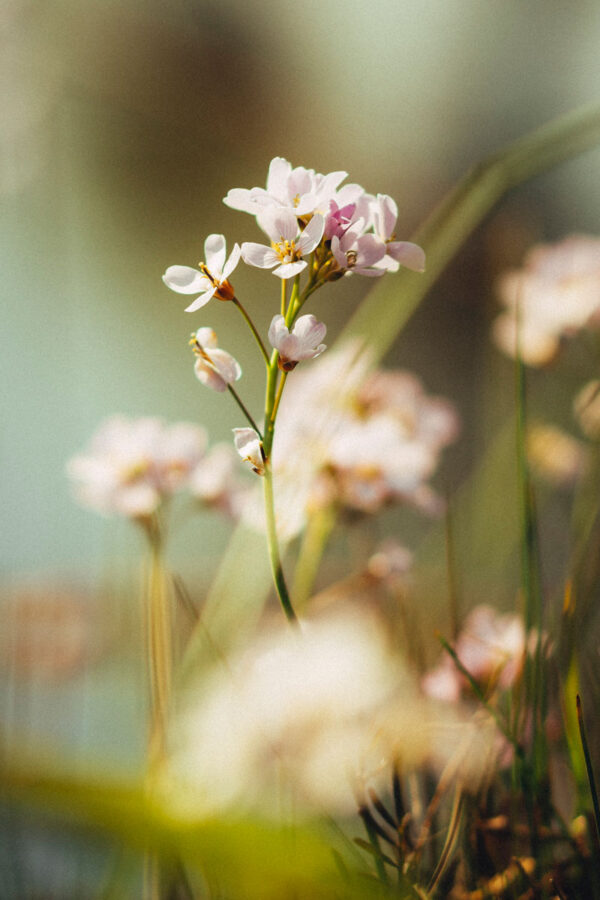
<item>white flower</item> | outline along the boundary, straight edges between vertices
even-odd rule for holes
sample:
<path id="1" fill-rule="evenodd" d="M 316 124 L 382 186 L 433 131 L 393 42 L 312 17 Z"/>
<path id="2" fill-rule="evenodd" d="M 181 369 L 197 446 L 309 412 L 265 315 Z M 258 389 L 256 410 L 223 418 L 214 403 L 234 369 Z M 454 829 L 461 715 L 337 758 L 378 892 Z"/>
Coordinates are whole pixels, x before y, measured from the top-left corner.
<path id="1" fill-rule="evenodd" d="M 67 465 L 67 473 L 74 483 L 76 497 L 83 504 L 91 507 L 104 514 L 116 514 L 135 518 L 146 517 L 154 513 L 164 498 L 186 485 L 189 475 L 203 455 L 206 444 L 206 435 L 203 429 L 187 423 L 181 423 L 168 427 L 158 418 L 130 419 L 116 415 L 103 423 L 92 439 L 87 453 L 73 457 Z"/>
<path id="2" fill-rule="evenodd" d="M 205 385 L 218 392 L 226 391 L 227 386 L 238 380 L 242 373 L 241 367 L 231 354 L 217 347 L 217 336 L 213 329 L 206 326 L 198 329 L 191 342 L 194 352 L 197 357 L 195 368 L 196 377 Z"/>
<path id="3" fill-rule="evenodd" d="M 243 506 L 248 493 L 247 486 L 237 479 L 239 467 L 236 454 L 230 444 L 218 442 L 203 457 L 190 475 L 189 482 L 189 490 L 193 496 L 207 506 L 221 510 L 227 514 L 235 517 L 239 515 Z"/>
<path id="4" fill-rule="evenodd" d="M 499 282 L 499 293 L 506 310 L 494 322 L 493 335 L 499 348 L 513 357 L 516 352 L 518 330 L 520 355 L 526 364 L 539 367 L 550 361 L 557 354 L 562 339 L 589 325 L 597 326 L 600 315 L 600 238 L 575 235 L 555 244 L 535 247 L 528 253 L 523 269 L 508 272 Z"/>
<path id="5" fill-rule="evenodd" d="M 163 276 L 164 283 L 173 291 L 183 294 L 201 294 L 186 308 L 186 312 L 192 312 L 206 305 L 214 295 L 221 300 L 232 300 L 235 296 L 233 288 L 228 279 L 238 264 L 242 252 L 237 242 L 226 261 L 226 244 L 224 236 L 220 234 L 210 234 L 204 244 L 206 263 L 201 263 L 199 270 L 185 266 L 175 265 L 168 268 Z"/>
<path id="6" fill-rule="evenodd" d="M 385 243 L 386 254 L 377 265 L 393 272 L 397 271 L 402 266 L 421 273 L 425 270 L 425 254 L 421 247 L 411 242 L 396 242 L 394 231 L 398 216 L 397 204 L 389 195 L 378 194 L 372 203 L 372 214 L 374 231 L 378 238 Z"/>
<path id="7" fill-rule="evenodd" d="M 243 461 L 248 462 L 251 466 L 254 472 L 259 475 L 264 475 L 265 471 L 265 461 L 259 436 L 255 430 L 249 427 L 233 429 L 235 447 Z"/>
<path id="8" fill-rule="evenodd" d="M 299 217 L 310 215 L 317 209 L 326 206 L 347 173 L 342 171 L 321 175 L 303 167 L 292 168 L 291 164 L 283 158 L 277 156 L 270 162 L 266 190 L 258 187 L 250 189 L 233 189 L 229 191 L 223 202 L 231 208 L 257 215 L 267 208 L 287 208 Z"/>
<path id="9" fill-rule="evenodd" d="M 326 333 L 326 325 L 318 321 L 314 315 L 307 315 L 299 317 L 294 325 L 291 334 L 285 323 L 284 316 L 279 314 L 273 317 L 268 334 L 269 340 L 272 346 L 279 351 L 280 356 L 279 365 L 285 371 L 291 371 L 299 361 L 316 358 L 326 349 L 326 345 L 321 342 Z"/>
<path id="10" fill-rule="evenodd" d="M 242 257 L 246 263 L 261 268 L 272 268 L 277 266 L 273 273 L 282 279 L 288 279 L 300 273 L 308 264 L 301 258 L 314 250 L 321 240 L 324 227 L 324 218 L 319 214 L 315 214 L 300 235 L 296 216 L 290 209 L 270 208 L 260 213 L 257 220 L 259 225 L 271 239 L 271 246 L 250 242 L 243 243 L 241 249 Z"/>
<path id="11" fill-rule="evenodd" d="M 331 250 L 340 270 L 345 273 L 353 272 L 359 274 L 372 277 L 384 275 L 385 269 L 375 268 L 376 264 L 382 260 L 386 252 L 385 244 L 375 234 L 364 234 L 365 221 L 361 218 L 348 228 L 340 239 L 335 233 L 331 240 Z"/>

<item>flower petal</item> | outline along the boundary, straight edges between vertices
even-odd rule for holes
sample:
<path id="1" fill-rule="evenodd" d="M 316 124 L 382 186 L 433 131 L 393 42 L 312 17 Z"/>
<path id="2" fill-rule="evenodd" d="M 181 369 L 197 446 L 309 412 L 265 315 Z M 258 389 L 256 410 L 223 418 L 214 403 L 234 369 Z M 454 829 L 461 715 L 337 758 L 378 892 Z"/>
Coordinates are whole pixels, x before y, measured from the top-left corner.
<path id="1" fill-rule="evenodd" d="M 382 239 L 387 240 L 392 236 L 396 223 L 398 215 L 398 210 L 396 202 L 390 196 L 379 193 L 373 206 L 373 215 L 375 231 Z"/>
<path id="2" fill-rule="evenodd" d="M 302 233 L 297 243 L 297 246 L 303 254 L 310 253 L 320 242 L 323 235 L 325 222 L 324 217 L 320 214 L 314 214 L 310 221 Z"/>
<path id="3" fill-rule="evenodd" d="M 298 222 L 295 212 L 288 208 L 270 207 L 258 213 L 257 220 L 258 224 L 274 243 L 279 243 L 283 241 L 294 241 L 298 233 Z"/>
<path id="4" fill-rule="evenodd" d="M 200 357 L 196 361 L 194 367 L 196 377 L 206 386 L 217 392 L 224 392 L 227 387 L 227 383 L 220 373 L 216 371 L 208 361 Z"/>
<path id="5" fill-rule="evenodd" d="M 387 244 L 387 254 L 407 268 L 417 272 L 424 272 L 426 261 L 425 253 L 421 247 L 411 242 L 392 242 Z"/>
<path id="6" fill-rule="evenodd" d="M 207 304 L 214 295 L 217 287 L 211 285 L 211 288 L 203 294 L 196 298 L 185 310 L 187 312 L 193 312 L 201 308 Z"/>
<path id="7" fill-rule="evenodd" d="M 305 260 L 300 260 L 290 263 L 285 263 L 273 270 L 273 274 L 284 279 L 288 279 L 298 274 L 308 266 Z"/>
<path id="8" fill-rule="evenodd" d="M 264 245 L 252 242 L 244 242 L 241 247 L 241 254 L 245 263 L 261 268 L 271 268 L 280 262 L 279 257 L 271 248 Z"/>
<path id="9" fill-rule="evenodd" d="M 211 327 L 201 327 L 196 331 L 195 338 L 198 344 L 204 349 L 212 349 L 218 347 L 218 341 L 216 333 Z"/>
<path id="10" fill-rule="evenodd" d="M 281 157 L 276 157 L 270 162 L 267 180 L 266 189 L 267 193 L 278 200 L 283 203 L 287 202 L 287 183 L 292 171 L 291 165 L 288 161 Z"/>
<path id="11" fill-rule="evenodd" d="M 212 234 L 207 237 L 204 245 L 205 253 L 205 262 L 210 272 L 220 280 L 221 273 L 225 262 L 226 254 L 226 244 L 225 237 L 221 234 Z"/>
<path id="12" fill-rule="evenodd" d="M 207 354 L 211 362 L 220 375 L 227 384 L 231 384 L 236 381 L 241 377 L 242 373 L 241 367 L 232 355 L 219 348 L 214 349 L 210 349 Z"/>
<path id="13" fill-rule="evenodd" d="M 162 277 L 163 282 L 172 290 L 182 294 L 191 294 L 209 290 L 211 286 L 210 280 L 204 275 L 196 269 L 187 266 L 173 265 L 168 268 Z"/>
<path id="14" fill-rule="evenodd" d="M 290 333 L 285 323 L 284 315 L 278 314 L 273 317 L 269 328 L 268 335 L 269 341 L 274 348 L 279 349 L 280 342 Z"/>
<path id="15" fill-rule="evenodd" d="M 222 270 L 222 276 L 223 280 L 227 279 L 237 266 L 241 257 L 241 248 L 236 242 L 232 251 Z"/>

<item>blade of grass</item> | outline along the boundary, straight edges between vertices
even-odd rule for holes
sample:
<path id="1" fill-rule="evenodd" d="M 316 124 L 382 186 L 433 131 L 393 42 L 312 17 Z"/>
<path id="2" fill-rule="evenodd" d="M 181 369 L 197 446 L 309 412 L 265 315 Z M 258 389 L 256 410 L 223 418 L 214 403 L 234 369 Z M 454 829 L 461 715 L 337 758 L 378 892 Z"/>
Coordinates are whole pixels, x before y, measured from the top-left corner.
<path id="1" fill-rule="evenodd" d="M 583 714 L 581 699 L 579 694 L 576 695 L 576 704 L 580 736 L 582 745 L 590 790 L 592 798 L 597 840 L 600 844 L 600 808 L 597 791 L 595 777 L 594 775 Z"/>

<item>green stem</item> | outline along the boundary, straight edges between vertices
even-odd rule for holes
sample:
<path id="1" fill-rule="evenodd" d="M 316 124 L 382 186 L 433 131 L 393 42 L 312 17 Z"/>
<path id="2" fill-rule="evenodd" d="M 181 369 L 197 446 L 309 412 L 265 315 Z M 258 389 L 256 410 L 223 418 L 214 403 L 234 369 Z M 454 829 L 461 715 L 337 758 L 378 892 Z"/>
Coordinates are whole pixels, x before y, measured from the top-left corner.
<path id="1" fill-rule="evenodd" d="M 284 576 L 280 555 L 276 528 L 271 464 L 267 461 L 263 478 L 264 487 L 265 509 L 267 528 L 267 539 L 269 556 L 274 583 L 284 612 L 289 622 L 295 625 L 299 624 L 293 608 Z"/>
<path id="2" fill-rule="evenodd" d="M 599 804 L 595 778 L 589 749 L 580 696 L 577 694 L 576 698 L 577 714 L 581 740 L 585 761 L 592 800 L 593 806 L 597 837 L 600 842 L 600 804 Z"/>
<path id="3" fill-rule="evenodd" d="M 269 365 L 269 355 L 259 334 L 252 320 L 242 304 L 235 296 L 232 301 L 240 311 L 249 326 L 256 341 L 260 349 L 267 366 Z"/>
<path id="4" fill-rule="evenodd" d="M 172 612 L 170 606 L 170 598 L 162 558 L 162 540 L 159 530 L 151 525 L 148 529 L 151 550 L 147 600 L 145 609 L 147 658 L 151 697 L 150 767 L 160 763 L 166 757 L 166 740 L 167 724 L 170 706 L 173 663 Z"/>
<path id="5" fill-rule="evenodd" d="M 284 388 L 288 373 L 285 371 L 283 371 L 281 376 L 274 400 L 273 405 L 272 412 L 271 410 L 270 420 L 274 428 L 275 422 L 282 394 Z"/>
<path id="6" fill-rule="evenodd" d="M 255 421 L 249 412 L 236 391 L 229 383 L 227 389 L 245 416 L 251 426 L 257 433 L 260 439 L 262 440 L 262 434 Z"/>
<path id="7" fill-rule="evenodd" d="M 290 328 L 295 319 L 300 308 L 299 295 L 299 289 L 300 275 L 295 276 L 290 299 L 285 319 L 285 323 L 288 328 Z"/>
<path id="8" fill-rule="evenodd" d="M 285 317 L 286 309 L 286 279 L 281 279 L 281 303 L 280 307 L 281 315 Z"/>
<path id="9" fill-rule="evenodd" d="M 320 563 L 336 520 L 336 508 L 331 505 L 313 512 L 309 517 L 300 548 L 294 574 L 293 587 L 293 593 L 297 607 L 301 610 L 310 597 L 313 590 Z"/>

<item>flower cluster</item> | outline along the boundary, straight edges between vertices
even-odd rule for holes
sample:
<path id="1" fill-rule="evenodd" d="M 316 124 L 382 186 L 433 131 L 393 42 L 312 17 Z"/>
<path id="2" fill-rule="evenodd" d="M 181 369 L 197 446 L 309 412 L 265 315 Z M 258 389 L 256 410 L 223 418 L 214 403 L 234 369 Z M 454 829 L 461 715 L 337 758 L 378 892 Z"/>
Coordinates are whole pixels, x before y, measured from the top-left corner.
<path id="1" fill-rule="evenodd" d="M 368 375 L 362 365 L 351 363 L 352 353 L 336 353 L 296 379 L 285 398 L 278 421 L 278 437 L 273 462 L 287 517 L 292 518 L 292 509 L 300 504 L 303 512 L 295 511 L 297 520 L 318 508 L 332 504 L 372 514 L 388 503 L 404 501 L 432 514 L 439 511 L 441 502 L 428 483 L 437 466 L 442 449 L 456 438 L 458 427 L 457 416 L 449 402 L 441 398 L 428 396 L 416 376 L 402 371 L 377 371 Z M 295 503 L 290 500 L 290 494 L 295 494 Z"/>
<path id="2" fill-rule="evenodd" d="M 466 620 L 454 648 L 458 658 L 471 677 L 487 692 L 494 687 L 506 690 L 517 680 L 522 670 L 526 645 L 526 637 L 522 619 L 514 614 L 499 615 L 492 607 L 481 605 L 472 610 Z M 432 698 L 447 702 L 457 702 L 468 685 L 467 681 L 447 654 L 440 664 L 424 677 L 422 685 L 425 693 Z"/>
<path id="3" fill-rule="evenodd" d="M 512 356 L 516 355 L 517 339 L 521 357 L 526 364 L 539 367 L 552 360 L 558 351 L 562 339 L 572 335 L 583 328 L 600 324 L 600 238 L 581 235 L 574 235 L 555 244 L 535 246 L 528 254 L 522 269 L 508 272 L 499 282 L 499 293 L 506 310 L 495 320 L 493 333 L 495 341 L 502 350 Z"/>
<path id="4" fill-rule="evenodd" d="M 133 419 L 115 415 L 104 422 L 94 435 L 86 452 L 71 459 L 67 465 L 67 472 L 73 483 L 75 494 L 80 502 L 106 515 L 118 515 L 143 520 L 155 513 L 163 501 L 185 488 L 205 504 L 232 512 L 239 510 L 240 488 L 233 477 L 234 454 L 228 446 L 216 445 L 207 452 L 207 436 L 203 428 L 189 423 L 166 424 L 159 418 L 152 417 Z"/>

